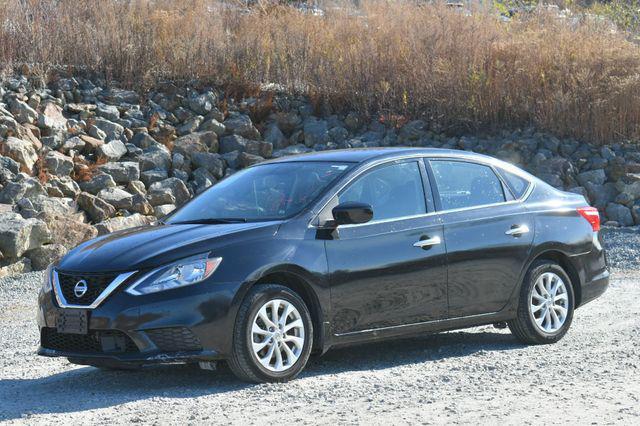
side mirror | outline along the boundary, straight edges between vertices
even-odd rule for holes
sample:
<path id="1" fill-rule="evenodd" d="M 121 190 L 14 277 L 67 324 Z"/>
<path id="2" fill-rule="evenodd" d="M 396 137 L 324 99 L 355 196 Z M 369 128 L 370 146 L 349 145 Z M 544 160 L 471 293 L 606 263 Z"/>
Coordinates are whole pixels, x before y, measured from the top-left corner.
<path id="1" fill-rule="evenodd" d="M 373 212 L 372 208 L 369 204 L 356 202 L 346 202 L 340 204 L 332 209 L 332 214 L 336 225 L 359 224 L 369 222 L 373 217 Z"/>

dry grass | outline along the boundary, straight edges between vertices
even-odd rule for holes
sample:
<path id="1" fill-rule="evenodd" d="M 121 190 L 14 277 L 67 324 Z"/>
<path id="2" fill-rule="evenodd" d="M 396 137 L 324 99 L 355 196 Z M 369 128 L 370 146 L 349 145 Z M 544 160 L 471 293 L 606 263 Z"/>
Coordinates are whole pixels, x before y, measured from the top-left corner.
<path id="1" fill-rule="evenodd" d="M 256 7 L 250 14 L 202 0 L 171 1 L 155 0 L 108 1 L 78 0 L 0 0 L 0 59 L 4 64 L 36 63 L 44 67 L 66 65 L 96 72 L 129 85 L 149 85 L 165 78 L 183 80 L 195 78 L 251 92 L 262 82 L 278 83 L 290 90 L 302 91 L 337 108 L 355 108 L 371 114 L 422 116 L 448 131 L 461 132 L 532 125 L 565 136 L 573 136 L 599 142 L 640 138 L 640 47 L 626 41 L 624 36 L 589 23 L 573 25 L 542 14 L 502 24 L 494 14 L 477 11 L 471 17 L 441 5 L 416 5 L 413 1 L 363 1 L 359 9 L 348 7 L 330 8 L 324 17 L 305 14 L 288 7 Z"/>

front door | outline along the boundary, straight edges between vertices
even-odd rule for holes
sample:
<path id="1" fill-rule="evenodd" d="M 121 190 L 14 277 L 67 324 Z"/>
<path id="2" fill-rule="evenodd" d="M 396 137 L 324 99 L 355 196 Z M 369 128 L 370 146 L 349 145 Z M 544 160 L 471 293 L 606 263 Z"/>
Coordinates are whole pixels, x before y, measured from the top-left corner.
<path id="1" fill-rule="evenodd" d="M 343 225 L 338 227 L 335 238 L 326 241 L 326 250 L 331 280 L 332 326 L 334 334 L 341 334 L 414 323 L 445 318 L 447 313 L 446 254 L 443 231 L 439 218 L 433 212 L 433 203 L 423 162 L 415 159 L 384 164 L 366 172 L 344 189 L 330 205 L 351 201 L 363 202 L 371 205 L 374 213 L 372 221 L 358 225 Z"/>

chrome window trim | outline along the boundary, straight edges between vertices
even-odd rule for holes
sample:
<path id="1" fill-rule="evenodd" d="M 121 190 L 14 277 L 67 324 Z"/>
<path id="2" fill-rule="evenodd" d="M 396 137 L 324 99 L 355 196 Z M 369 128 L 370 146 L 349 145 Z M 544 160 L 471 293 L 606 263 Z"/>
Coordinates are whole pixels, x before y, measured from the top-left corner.
<path id="1" fill-rule="evenodd" d="M 441 160 L 446 159 L 471 162 L 491 167 L 502 183 L 501 175 L 495 169 L 503 169 L 519 176 L 526 180 L 529 184 L 527 189 L 520 198 L 503 202 L 473 206 L 455 209 L 439 210 L 418 215 L 386 219 L 376 220 L 361 224 L 344 225 L 340 225 L 339 228 L 350 228 L 399 221 L 416 218 L 432 216 L 448 213 L 466 211 L 501 205 L 506 205 L 526 202 L 529 197 L 535 188 L 535 182 L 531 180 L 521 172 L 518 168 L 505 162 L 506 166 L 494 164 L 492 160 L 481 158 L 477 159 L 463 158 L 453 156 L 449 153 L 435 154 L 415 153 L 389 159 L 385 158 L 379 160 L 373 161 L 345 182 L 323 203 L 321 208 L 312 217 L 307 227 L 308 228 L 324 229 L 313 223 L 334 197 L 353 181 L 374 167 L 388 163 L 410 159 L 421 159 L 428 160 L 433 158 Z"/>
<path id="2" fill-rule="evenodd" d="M 52 275 L 54 293 L 59 307 L 71 309 L 95 309 L 114 291 L 124 282 L 130 277 L 138 271 L 123 273 L 117 276 L 94 301 L 91 305 L 77 305 L 68 303 L 63 295 L 58 276 L 58 271 L 54 269 Z"/>

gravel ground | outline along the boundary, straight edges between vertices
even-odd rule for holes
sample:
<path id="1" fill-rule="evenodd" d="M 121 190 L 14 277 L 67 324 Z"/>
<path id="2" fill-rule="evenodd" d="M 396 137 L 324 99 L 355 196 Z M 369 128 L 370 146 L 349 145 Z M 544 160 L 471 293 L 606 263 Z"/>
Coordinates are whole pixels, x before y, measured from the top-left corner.
<path id="1" fill-rule="evenodd" d="M 607 230 L 605 234 L 611 262 L 615 267 L 611 286 L 604 296 L 577 311 L 571 330 L 557 345 L 529 347 L 518 344 L 507 331 L 484 327 L 330 351 L 323 357 L 312 360 L 298 381 L 276 385 L 250 385 L 239 382 L 227 371 L 208 372 L 185 366 L 161 366 L 134 372 L 107 372 L 88 367 L 72 366 L 62 359 L 47 359 L 35 355 L 38 339 L 35 321 L 35 297 L 43 274 L 34 273 L 0 281 L 0 420 L 12 423 L 52 423 L 59 422 L 91 424 L 133 423 L 182 424 L 221 423 L 364 423 L 373 424 L 454 423 L 485 423 L 530 424 L 575 422 L 580 424 L 609 423 L 640 424 L 640 229 L 627 230 Z"/>

